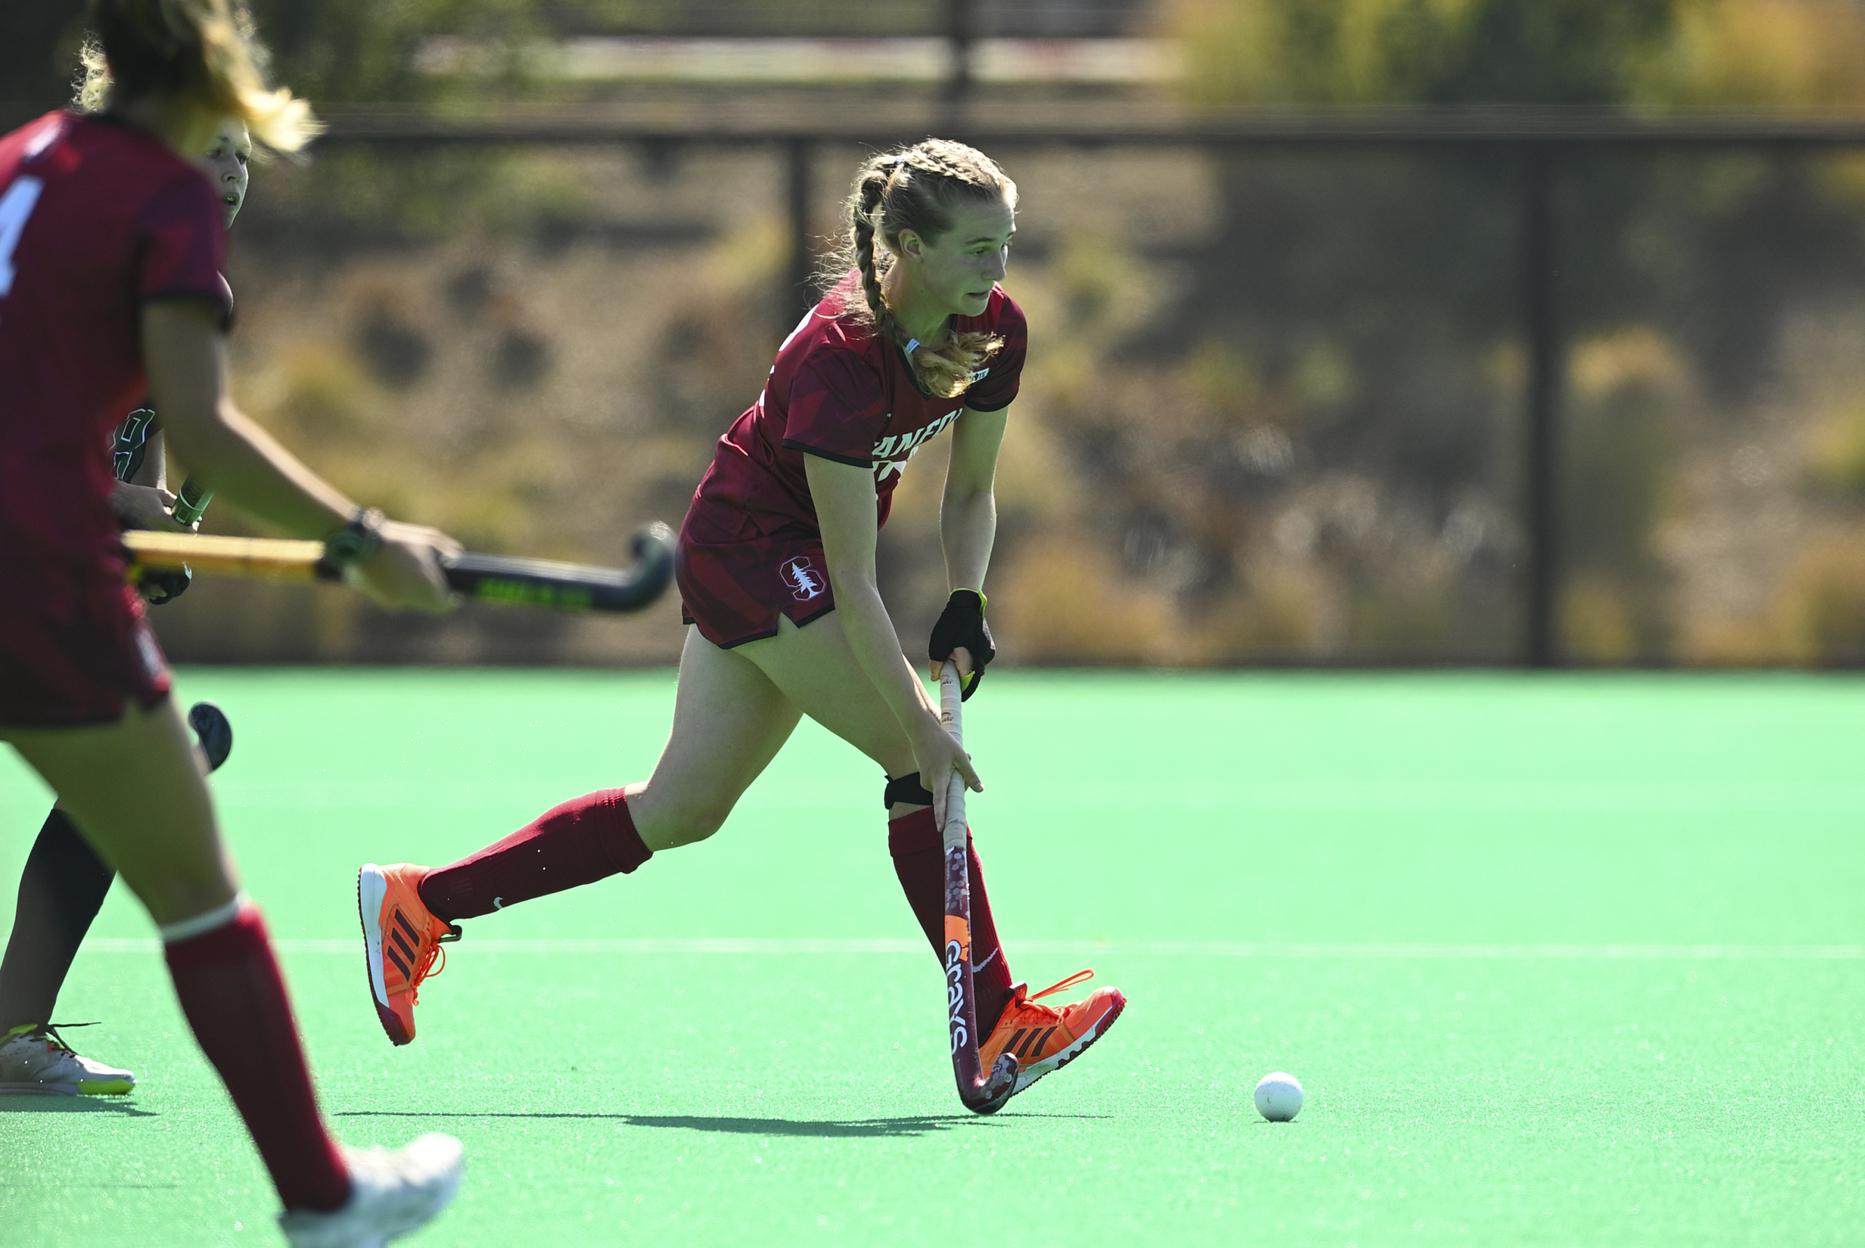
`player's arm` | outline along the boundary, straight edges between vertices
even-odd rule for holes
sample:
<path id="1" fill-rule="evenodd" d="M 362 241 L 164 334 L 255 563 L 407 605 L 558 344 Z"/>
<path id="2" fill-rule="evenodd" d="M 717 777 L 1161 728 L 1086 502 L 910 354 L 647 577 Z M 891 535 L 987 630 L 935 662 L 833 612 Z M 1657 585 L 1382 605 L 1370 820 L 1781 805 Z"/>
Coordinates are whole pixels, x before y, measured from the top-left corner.
<path id="1" fill-rule="evenodd" d="M 963 694 L 970 698 L 997 652 L 985 618 L 984 581 L 995 539 L 996 515 L 993 481 L 1006 425 L 1005 410 L 981 411 L 967 408 L 954 426 L 953 441 L 941 507 L 941 535 L 948 579 L 948 599 L 932 631 L 927 654 L 936 665 L 952 657 L 963 674 Z"/>
<path id="2" fill-rule="evenodd" d="M 836 462 L 814 454 L 805 454 L 805 472 L 820 527 L 839 618 L 863 674 L 880 693 L 907 736 L 921 769 L 922 783 L 932 790 L 957 766 L 973 789 L 981 788 L 967 758 L 943 728 L 920 683 L 903 654 L 897 634 L 879 591 L 875 557 L 879 532 L 873 471 L 866 467 Z"/>
<path id="3" fill-rule="evenodd" d="M 205 301 L 171 300 L 146 304 L 142 315 L 144 354 L 156 407 L 199 471 L 252 515 L 294 535 L 321 535 L 342 527 L 356 511 L 355 504 L 313 474 L 234 406 L 226 392 L 224 344 L 215 327 L 216 310 Z"/>
<path id="4" fill-rule="evenodd" d="M 949 590 L 965 588 L 982 591 L 996 532 L 994 476 L 1005 431 L 1007 409 L 987 412 L 966 410 L 953 426 L 953 440 L 941 507 L 941 533 Z"/>
<path id="5" fill-rule="evenodd" d="M 169 522 L 175 499 L 166 489 L 162 463 L 162 434 L 157 430 L 146 437 L 142 457 L 134 472 L 114 485 L 110 500 L 111 508 L 121 521 L 135 528 L 146 529 L 160 529 Z"/>
<path id="6" fill-rule="evenodd" d="M 128 481 L 133 484 L 166 490 L 165 451 L 165 434 L 159 426 L 150 432 L 145 442 L 145 452 L 142 460 Z"/>
<path id="7" fill-rule="evenodd" d="M 227 393 L 224 340 L 218 326 L 219 309 L 205 300 L 172 299 L 146 302 L 141 313 L 143 353 L 154 403 L 194 472 L 212 488 L 255 517 L 295 536 L 322 537 L 345 527 L 360 510 L 347 497 L 320 478 L 236 408 Z M 381 547 L 355 569 L 373 596 L 391 605 L 437 608 L 448 603 L 448 592 L 434 555 L 437 548 L 454 548 L 450 540 L 431 530 L 391 523 L 380 526 Z"/>

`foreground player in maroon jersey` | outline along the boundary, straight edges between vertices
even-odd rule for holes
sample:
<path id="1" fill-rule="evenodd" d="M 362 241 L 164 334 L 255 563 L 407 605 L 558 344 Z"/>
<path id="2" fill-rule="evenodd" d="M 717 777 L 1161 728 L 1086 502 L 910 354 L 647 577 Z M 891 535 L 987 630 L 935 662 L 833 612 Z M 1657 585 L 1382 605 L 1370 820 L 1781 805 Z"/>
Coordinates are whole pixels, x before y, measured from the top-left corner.
<path id="1" fill-rule="evenodd" d="M 848 245 L 832 262 L 833 287 L 781 346 L 759 400 L 722 436 L 680 531 L 676 571 L 688 626 L 670 739 L 649 781 L 575 798 L 473 856 L 441 869 L 367 864 L 359 874 L 359 900 L 376 1011 L 395 1044 L 413 1039 L 416 991 L 459 921 L 641 866 L 654 852 L 709 838 L 807 714 L 883 767 L 895 872 L 936 956 L 943 952 L 944 866 L 935 806 L 952 771 L 982 789 L 969 758 L 942 726 L 934 703 L 904 657 L 876 584 L 875 547 L 901 473 L 918 447 L 949 426 L 954 438 L 940 522 L 950 595 L 929 647 L 932 660 L 956 662 L 975 688 L 995 650 L 985 622 L 982 586 L 995 535 L 994 470 L 1027 348 L 1024 315 L 1000 286 L 1015 225 L 1016 187 L 987 156 L 954 141 L 932 140 L 866 162 L 850 196 Z M 970 881 L 979 1023 L 993 1026 L 980 1050 L 986 1068 L 1008 1047 L 1021 1059 L 1018 1091 L 1080 1054 L 1118 1017 L 1125 998 L 1111 987 L 1058 1009 L 1036 999 L 1088 976 L 1086 971 L 1034 996 L 1011 979 L 973 851 Z"/>
<path id="2" fill-rule="evenodd" d="M 225 0 L 94 0 L 90 16 L 116 84 L 103 115 L 54 112 L 0 138 L 0 423 L 0 702 L 0 734 L 47 783 L 102 858 L 116 868 L 158 925 L 180 1005 L 250 1132 L 285 1207 L 281 1225 L 295 1244 L 378 1243 L 426 1222 L 454 1193 L 461 1167 L 458 1141 L 429 1135 L 396 1152 L 340 1150 L 323 1126 L 283 982 L 259 912 L 241 893 L 141 602 L 126 585 L 104 446 L 113 426 L 138 394 L 151 394 L 176 444 L 212 487 L 288 533 L 328 534 L 327 551 L 382 603 L 433 609 L 449 601 L 437 560 L 451 539 L 360 510 L 247 420 L 225 395 L 223 227 L 213 186 L 187 161 L 206 148 L 222 118 L 238 118 L 258 141 L 289 152 L 306 143 L 313 127 L 304 104 L 265 85 L 256 51 Z"/>
<path id="3" fill-rule="evenodd" d="M 70 1045 L 52 1018 L 54 1006 L 78 950 L 110 888 L 116 873 L 86 842 L 63 809 L 55 806 L 45 819 L 22 871 L 12 925 L 0 963 L 0 1093 L 118 1095 L 130 1093 L 137 1081 L 132 1072 L 79 1055 Z M 144 529 L 173 525 L 176 497 L 167 490 L 163 435 L 156 409 L 144 402 L 119 423 L 110 450 L 115 483 L 109 502 L 123 524 Z M 230 229 L 246 198 L 252 142 L 243 122 L 225 120 L 199 165 L 211 180 Z M 230 750 L 233 736 L 223 713 L 211 703 L 197 703 L 187 712 L 207 771 L 218 769 Z M 75 102 L 85 112 L 102 112 L 111 86 L 102 52 L 93 42 L 82 50 L 85 75 Z M 137 588 L 150 606 L 173 601 L 190 583 L 184 572 L 144 578 Z"/>

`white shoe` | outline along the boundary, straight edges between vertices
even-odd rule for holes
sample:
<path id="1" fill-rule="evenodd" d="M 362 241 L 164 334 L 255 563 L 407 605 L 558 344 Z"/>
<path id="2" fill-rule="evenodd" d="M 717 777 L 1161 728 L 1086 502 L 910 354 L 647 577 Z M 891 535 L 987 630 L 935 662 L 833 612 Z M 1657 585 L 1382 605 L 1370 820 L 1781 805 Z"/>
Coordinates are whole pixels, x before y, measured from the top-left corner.
<path id="1" fill-rule="evenodd" d="M 280 1227 L 293 1248 L 376 1248 L 427 1223 L 449 1203 L 458 1188 L 464 1163 L 461 1142 L 448 1135 L 429 1132 L 399 1149 L 342 1149 L 353 1180 L 353 1193 L 344 1207 L 328 1212 L 297 1210 L 280 1215 Z"/>
<path id="2" fill-rule="evenodd" d="M 55 1025 L 26 1024 L 8 1031 L 0 1039 L 0 1093 L 34 1093 L 73 1096 L 80 1095 L 123 1095 L 133 1090 L 136 1080 L 130 1071 L 112 1067 L 77 1055 L 59 1035 Z"/>

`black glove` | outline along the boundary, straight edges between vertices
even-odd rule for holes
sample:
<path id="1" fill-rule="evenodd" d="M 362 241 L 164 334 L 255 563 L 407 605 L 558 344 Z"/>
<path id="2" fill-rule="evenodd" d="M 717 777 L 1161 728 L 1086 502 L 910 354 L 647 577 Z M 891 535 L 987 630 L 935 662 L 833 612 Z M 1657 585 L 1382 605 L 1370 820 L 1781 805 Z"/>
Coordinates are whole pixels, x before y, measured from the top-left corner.
<path id="1" fill-rule="evenodd" d="M 180 570 L 156 569 L 145 570 L 136 578 L 135 587 L 144 602 L 152 606 L 161 605 L 173 601 L 189 588 L 192 578 L 192 570 L 184 565 Z M 139 529 L 142 527 L 119 518 L 119 530 L 125 532 Z"/>
<path id="2" fill-rule="evenodd" d="M 984 618 L 986 603 L 984 595 L 979 591 L 964 589 L 953 592 L 932 631 L 928 656 L 935 662 L 949 661 L 955 649 L 962 647 L 969 651 L 975 668 L 965 679 L 961 700 L 971 697 L 996 651 L 992 636 Z"/>
<path id="3" fill-rule="evenodd" d="M 152 606 L 165 604 L 172 601 L 188 589 L 192 578 L 191 569 L 185 566 L 178 570 L 154 569 L 144 571 L 136 583 L 136 588 L 145 602 Z"/>

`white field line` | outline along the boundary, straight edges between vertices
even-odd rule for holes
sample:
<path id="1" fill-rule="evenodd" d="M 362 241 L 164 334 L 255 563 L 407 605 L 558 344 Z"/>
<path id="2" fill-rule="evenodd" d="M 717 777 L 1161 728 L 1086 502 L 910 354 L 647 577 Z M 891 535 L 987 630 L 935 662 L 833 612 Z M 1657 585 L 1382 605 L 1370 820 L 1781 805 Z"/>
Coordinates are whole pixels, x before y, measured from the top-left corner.
<path id="1" fill-rule="evenodd" d="M 1315 960 L 1534 961 L 1843 961 L 1865 961 L 1865 945 L 1482 943 L 1152 941 L 1113 942 L 1041 940 L 1014 942 L 1017 952 L 1044 955 L 1191 957 Z M 646 938 L 534 939 L 470 938 L 460 947 L 474 957 L 480 954 L 630 956 L 785 956 L 926 955 L 927 947 L 922 941 L 885 938 Z M 288 938 L 273 942 L 281 953 L 296 955 L 358 956 L 360 937 L 338 939 Z M 86 952 L 156 955 L 161 949 L 154 938 L 97 938 L 84 942 Z"/>
<path id="2" fill-rule="evenodd" d="M 1797 781 L 1692 779 L 1625 780 L 1577 779 L 1462 780 L 1458 782 L 1253 779 L 1242 783 L 1192 780 L 1175 786 L 1170 796 L 1175 808 L 1237 817 L 1251 814 L 1385 812 L 1448 814 L 1497 814 L 1501 813 L 1630 815 L 1639 814 L 1849 814 L 1865 811 L 1865 782 L 1817 778 Z M 246 785 L 230 778 L 215 789 L 224 810 L 255 819 L 271 811 L 290 812 L 404 810 L 407 804 L 405 784 L 354 780 L 338 786 L 308 782 Z M 514 781 L 502 776 L 452 780 L 423 801 L 428 809 L 477 810 L 506 801 Z M 820 803 L 820 795 L 812 785 L 765 779 L 758 788 L 759 801 L 782 803 L 792 800 Z M 1138 791 L 1100 795 L 1101 806 L 1159 811 L 1160 794 Z M 573 779 L 555 787 L 566 790 L 578 783 Z"/>

